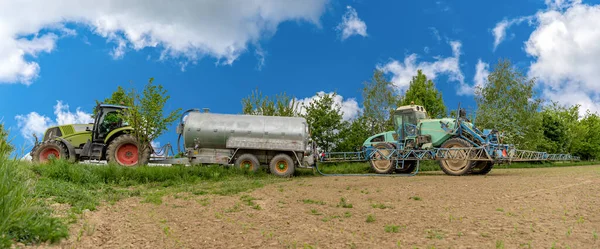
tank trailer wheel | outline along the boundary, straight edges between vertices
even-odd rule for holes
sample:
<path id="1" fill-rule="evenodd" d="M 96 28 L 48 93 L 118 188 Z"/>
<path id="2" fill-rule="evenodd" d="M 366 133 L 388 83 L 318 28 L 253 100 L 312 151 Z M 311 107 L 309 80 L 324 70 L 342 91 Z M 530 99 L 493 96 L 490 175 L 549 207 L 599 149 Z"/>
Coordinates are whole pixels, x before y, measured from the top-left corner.
<path id="1" fill-rule="evenodd" d="M 255 172 L 259 169 L 260 165 L 259 160 L 252 154 L 242 154 L 241 156 L 237 158 L 235 162 L 235 166 L 239 169 L 248 171 Z"/>
<path id="2" fill-rule="evenodd" d="M 413 172 L 416 168 L 416 161 L 412 160 L 405 160 L 404 163 L 404 168 L 402 169 L 395 169 L 395 172 L 399 174 L 409 174 Z M 400 166 L 403 164 L 400 162 L 398 162 L 398 165 Z"/>
<path id="3" fill-rule="evenodd" d="M 269 165 L 270 172 L 275 175 L 282 177 L 288 177 L 294 174 L 295 168 L 294 162 L 290 156 L 286 154 L 282 153 L 281 153 L 272 158 Z"/>
<path id="4" fill-rule="evenodd" d="M 392 162 L 394 160 L 384 158 L 391 154 L 394 148 L 391 144 L 385 143 L 379 143 L 374 146 L 375 151 L 370 161 L 371 168 L 378 174 L 389 174 L 395 170 L 395 166 Z"/>
<path id="5" fill-rule="evenodd" d="M 483 161 L 479 161 L 478 163 L 477 161 L 471 170 L 471 174 L 478 175 L 485 175 L 491 171 L 494 165 L 494 163 L 493 162 Z"/>
<path id="6" fill-rule="evenodd" d="M 66 146 L 59 141 L 54 140 L 50 140 L 42 143 L 43 144 L 38 145 L 34 152 L 32 154 L 32 161 L 36 163 L 44 163 L 48 162 L 51 158 L 60 159 L 68 159 L 68 150 Z"/>
<path id="7" fill-rule="evenodd" d="M 453 160 L 439 160 L 440 166 L 444 173 L 448 175 L 458 176 L 466 174 L 470 172 L 472 167 L 474 166 L 475 162 L 467 160 Z M 448 140 L 442 144 L 441 148 L 460 148 L 473 147 L 469 143 L 464 140 L 460 138 L 453 138 Z"/>
<path id="8" fill-rule="evenodd" d="M 148 147 L 144 152 L 142 156 L 141 161 L 139 161 L 138 146 L 139 144 L 136 138 L 129 134 L 125 134 L 116 138 L 112 141 L 108 147 L 107 152 L 107 162 L 114 162 L 122 166 L 128 166 L 143 165 L 147 164 L 150 158 L 150 151 Z"/>

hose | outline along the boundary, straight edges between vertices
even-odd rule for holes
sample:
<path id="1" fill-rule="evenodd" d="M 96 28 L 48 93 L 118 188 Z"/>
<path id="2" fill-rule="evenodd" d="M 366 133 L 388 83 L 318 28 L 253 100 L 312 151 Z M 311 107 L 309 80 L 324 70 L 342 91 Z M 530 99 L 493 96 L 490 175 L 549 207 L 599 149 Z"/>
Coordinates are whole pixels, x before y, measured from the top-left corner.
<path id="1" fill-rule="evenodd" d="M 183 133 L 183 129 L 184 125 L 183 123 L 183 119 L 187 113 L 194 111 L 199 112 L 200 112 L 200 110 L 196 108 L 192 108 L 194 109 L 189 109 L 183 112 L 180 118 L 180 122 L 179 122 L 178 126 L 181 127 L 181 134 L 180 132 L 178 138 L 177 142 L 177 146 L 178 154 L 182 153 L 181 152 L 180 145 L 180 140 Z"/>

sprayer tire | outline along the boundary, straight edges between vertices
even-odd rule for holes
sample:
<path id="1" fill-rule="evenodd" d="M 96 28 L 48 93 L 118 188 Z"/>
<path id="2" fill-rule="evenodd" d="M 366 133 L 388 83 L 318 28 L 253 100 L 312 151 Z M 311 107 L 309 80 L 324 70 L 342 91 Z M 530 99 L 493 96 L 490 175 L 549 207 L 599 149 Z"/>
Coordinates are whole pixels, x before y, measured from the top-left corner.
<path id="1" fill-rule="evenodd" d="M 404 164 L 405 168 L 403 169 L 395 169 L 395 172 L 398 174 L 409 174 L 413 172 L 415 170 L 416 166 L 416 161 L 412 160 L 405 160 Z M 399 161 L 398 164 L 399 167 L 403 164 Z"/>
<path id="2" fill-rule="evenodd" d="M 494 163 L 493 162 L 483 161 L 479 161 L 478 163 L 477 161 L 471 170 L 471 174 L 476 175 L 485 175 L 491 171 L 494 165 Z"/>
<path id="3" fill-rule="evenodd" d="M 282 177 L 289 177 L 293 175 L 295 171 L 295 165 L 293 159 L 288 155 L 284 153 L 280 153 L 272 158 L 269 164 L 269 169 L 271 173 L 277 176 Z"/>
<path id="4" fill-rule="evenodd" d="M 381 149 L 385 151 L 375 152 L 369 162 L 370 162 L 371 167 L 376 173 L 381 174 L 388 174 L 392 173 L 395 169 L 395 165 L 391 159 L 374 160 L 374 158 L 381 158 L 383 154 L 383 156 L 387 156 L 391 153 L 394 148 L 394 146 L 390 144 L 386 143 L 379 143 L 374 146 L 374 149 Z"/>
<path id="5" fill-rule="evenodd" d="M 439 160 L 440 167 L 445 174 L 454 176 L 458 176 L 468 174 L 471 170 L 471 168 L 475 165 L 475 161 L 457 160 Z M 441 148 L 447 148 L 460 147 L 464 148 L 468 147 L 472 147 L 468 142 L 463 139 L 459 138 L 453 138 L 448 140 L 442 144 Z M 456 167 L 460 169 L 452 169 Z"/>
<path id="6" fill-rule="evenodd" d="M 235 167 L 241 170 L 245 170 L 253 172 L 255 172 L 259 169 L 260 165 L 259 161 L 256 157 L 256 156 L 252 154 L 246 153 L 237 158 L 235 162 Z"/>

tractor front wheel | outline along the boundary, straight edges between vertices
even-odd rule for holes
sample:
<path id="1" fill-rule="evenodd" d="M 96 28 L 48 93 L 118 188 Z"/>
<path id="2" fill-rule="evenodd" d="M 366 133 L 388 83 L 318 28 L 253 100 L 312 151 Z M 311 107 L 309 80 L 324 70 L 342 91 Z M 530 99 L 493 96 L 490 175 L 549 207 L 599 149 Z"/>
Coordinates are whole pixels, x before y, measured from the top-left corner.
<path id="1" fill-rule="evenodd" d="M 385 143 L 379 143 L 374 146 L 374 151 L 371 157 L 370 162 L 371 167 L 376 173 L 381 174 L 389 174 L 395 170 L 395 166 L 392 159 L 385 158 L 392 154 L 395 148 L 391 144 Z"/>
<path id="2" fill-rule="evenodd" d="M 55 140 L 51 140 L 42 143 L 33 151 L 32 156 L 32 161 L 36 163 L 45 163 L 52 159 L 68 159 L 68 150 L 66 146 L 62 142 Z"/>
<path id="3" fill-rule="evenodd" d="M 107 161 L 116 163 L 122 166 L 128 166 L 143 165 L 147 164 L 150 158 L 150 149 L 148 148 L 143 152 L 141 157 L 140 157 L 138 148 L 139 144 L 136 138 L 129 134 L 125 134 L 116 138 L 112 141 L 108 147 L 107 152 Z"/>
<path id="4" fill-rule="evenodd" d="M 440 166 L 444 173 L 448 175 L 458 176 L 466 174 L 471 171 L 471 169 L 474 165 L 475 162 L 468 160 L 463 160 L 468 157 L 465 151 L 457 150 L 451 150 L 447 153 L 458 159 L 453 159 L 439 160 Z M 465 148 L 472 147 L 468 142 L 460 138 L 453 138 L 448 140 L 442 144 L 441 148 Z"/>

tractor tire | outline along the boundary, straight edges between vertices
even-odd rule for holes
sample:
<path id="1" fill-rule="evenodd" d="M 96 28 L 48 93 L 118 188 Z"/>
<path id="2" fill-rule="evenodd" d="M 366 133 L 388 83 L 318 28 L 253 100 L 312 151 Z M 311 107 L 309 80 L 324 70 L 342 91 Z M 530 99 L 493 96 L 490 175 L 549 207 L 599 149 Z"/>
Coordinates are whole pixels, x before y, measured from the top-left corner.
<path id="1" fill-rule="evenodd" d="M 395 169 L 395 172 L 398 174 L 409 174 L 413 172 L 415 170 L 416 166 L 416 161 L 412 160 L 405 160 L 404 165 L 404 169 Z M 398 165 L 401 165 L 401 162 L 398 162 Z"/>
<path id="2" fill-rule="evenodd" d="M 44 163 L 48 162 L 51 158 L 60 159 L 68 159 L 69 156 L 68 149 L 62 142 L 55 140 L 49 140 L 51 141 L 46 141 L 38 145 L 32 153 L 32 161 L 36 163 Z"/>
<path id="3" fill-rule="evenodd" d="M 371 167 L 376 173 L 381 174 L 390 174 L 395 170 L 395 166 L 392 159 L 386 159 L 382 156 L 389 156 L 392 152 L 391 150 L 395 150 L 394 146 L 388 143 L 379 143 L 374 146 L 374 150 L 382 150 L 380 151 L 375 151 L 372 158 L 370 159 L 370 163 Z"/>
<path id="4" fill-rule="evenodd" d="M 476 175 L 485 175 L 491 171 L 494 165 L 494 163 L 493 162 L 483 161 L 477 161 L 471 170 L 471 174 Z"/>
<path id="5" fill-rule="evenodd" d="M 439 160 L 440 167 L 445 174 L 454 176 L 458 176 L 468 174 L 471 170 L 475 163 L 474 161 L 462 160 Z M 463 139 L 459 138 L 453 138 L 448 140 L 442 144 L 441 148 L 452 148 L 456 147 L 461 148 L 472 147 L 468 142 Z"/>
<path id="6" fill-rule="evenodd" d="M 295 167 L 293 159 L 288 155 L 284 153 L 282 153 L 273 157 L 270 162 L 269 167 L 271 173 L 277 176 L 282 177 L 289 177 L 293 175 L 295 171 Z"/>
<path id="7" fill-rule="evenodd" d="M 235 167 L 242 170 L 246 170 L 248 171 L 255 172 L 259 169 L 260 165 L 259 161 L 255 155 L 247 153 L 248 154 L 243 154 L 235 160 Z"/>
<path id="8" fill-rule="evenodd" d="M 121 166 L 130 166 L 143 165 L 147 164 L 150 158 L 150 148 L 148 148 L 144 151 L 140 160 L 138 153 L 139 153 L 138 148 L 139 144 L 136 138 L 129 134 L 124 134 L 114 139 L 109 145 L 107 149 L 106 156 L 107 160 L 109 163 L 113 162 Z"/>

